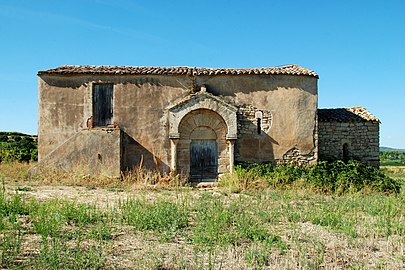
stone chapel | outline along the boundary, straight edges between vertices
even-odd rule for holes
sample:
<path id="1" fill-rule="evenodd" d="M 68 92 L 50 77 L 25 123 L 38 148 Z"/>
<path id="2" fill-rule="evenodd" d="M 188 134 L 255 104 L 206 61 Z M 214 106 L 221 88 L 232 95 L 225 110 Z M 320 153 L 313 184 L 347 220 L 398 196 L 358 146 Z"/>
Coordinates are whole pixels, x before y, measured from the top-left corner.
<path id="1" fill-rule="evenodd" d="M 212 68 L 178 67 L 96 66 L 63 66 L 38 72 L 39 82 L 39 163 L 69 171 L 79 167 L 94 175 L 100 174 L 111 177 L 119 177 L 121 173 L 140 166 L 145 169 L 185 174 L 193 182 L 217 181 L 219 175 L 232 171 L 235 164 L 269 162 L 273 163 L 290 162 L 298 165 L 315 163 L 319 160 L 355 159 L 377 166 L 379 165 L 379 120 L 364 108 L 360 107 L 329 109 L 318 109 L 318 75 L 313 71 L 297 65 L 263 68 Z"/>

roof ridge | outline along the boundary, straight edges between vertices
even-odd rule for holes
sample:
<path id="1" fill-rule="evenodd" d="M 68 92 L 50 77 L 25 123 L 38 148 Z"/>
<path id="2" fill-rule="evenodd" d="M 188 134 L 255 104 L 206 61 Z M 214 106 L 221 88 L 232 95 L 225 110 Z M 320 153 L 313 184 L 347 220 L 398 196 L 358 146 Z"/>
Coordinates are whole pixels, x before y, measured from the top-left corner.
<path id="1" fill-rule="evenodd" d="M 149 66 L 142 65 L 138 66 L 128 65 L 79 65 L 63 64 L 56 68 L 75 67 L 81 67 L 79 68 L 88 67 L 98 68 L 107 67 L 118 68 L 122 67 L 135 68 L 180 68 L 201 69 L 266 69 L 275 68 L 273 69 L 282 68 L 295 67 L 299 68 L 308 69 L 296 64 L 287 64 L 275 66 L 265 67 L 266 66 L 258 67 L 214 67 L 192 66 L 181 65 L 165 66 L 157 66 L 153 65 Z"/>
<path id="2" fill-rule="evenodd" d="M 244 68 L 216 68 L 202 67 L 180 66 L 124 66 L 94 65 L 64 65 L 48 70 L 39 71 L 37 75 L 52 74 L 104 74 L 133 75 L 149 74 L 154 75 L 191 75 L 195 76 L 202 75 L 253 75 L 257 74 L 260 75 L 297 75 L 312 76 L 318 78 L 319 76 L 313 71 L 295 64 L 289 64 L 280 66 L 272 67 Z"/>

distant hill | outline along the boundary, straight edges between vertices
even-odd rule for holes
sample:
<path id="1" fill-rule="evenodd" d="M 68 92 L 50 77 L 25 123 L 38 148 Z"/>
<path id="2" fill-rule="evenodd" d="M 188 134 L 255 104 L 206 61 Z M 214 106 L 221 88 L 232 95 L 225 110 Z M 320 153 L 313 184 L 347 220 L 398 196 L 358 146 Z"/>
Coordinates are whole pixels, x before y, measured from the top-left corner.
<path id="1" fill-rule="evenodd" d="M 0 136 L 13 136 L 28 137 L 37 137 L 37 135 L 23 134 L 25 133 L 17 132 L 10 132 L 0 131 Z"/>
<path id="2" fill-rule="evenodd" d="M 18 132 L 0 132 L 0 162 L 8 162 L 13 161 L 24 162 L 22 161 L 28 162 L 32 160 L 35 161 L 37 160 L 37 143 L 38 139 L 37 135 L 31 135 Z"/>
<path id="3" fill-rule="evenodd" d="M 382 147 L 384 146 L 380 147 L 380 151 L 383 152 L 389 152 L 393 151 L 398 152 L 405 152 L 405 149 L 398 149 L 387 147 Z"/>

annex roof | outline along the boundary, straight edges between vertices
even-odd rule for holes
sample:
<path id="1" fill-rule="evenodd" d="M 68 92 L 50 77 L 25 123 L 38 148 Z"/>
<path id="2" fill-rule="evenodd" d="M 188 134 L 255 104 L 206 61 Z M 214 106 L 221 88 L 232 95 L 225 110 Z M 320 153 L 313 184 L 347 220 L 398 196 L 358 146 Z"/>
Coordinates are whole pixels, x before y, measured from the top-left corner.
<path id="1" fill-rule="evenodd" d="M 345 108 L 322 109 L 318 109 L 318 121 L 323 122 L 329 122 L 333 121 L 340 122 L 379 122 L 379 119 L 368 111 L 368 110 L 360 106 Z"/>
<path id="2" fill-rule="evenodd" d="M 313 71 L 294 64 L 286 65 L 274 67 L 258 68 L 210 68 L 188 67 L 162 67 L 140 66 L 78 66 L 66 65 L 51 69 L 38 72 L 38 75 L 46 75 L 44 74 L 56 75 L 93 74 L 98 75 L 98 74 L 121 75 L 182 75 L 193 76 L 206 75 L 210 76 L 217 75 L 252 75 L 256 74 L 261 75 L 287 75 L 308 76 L 312 76 L 318 78 L 318 75 Z"/>

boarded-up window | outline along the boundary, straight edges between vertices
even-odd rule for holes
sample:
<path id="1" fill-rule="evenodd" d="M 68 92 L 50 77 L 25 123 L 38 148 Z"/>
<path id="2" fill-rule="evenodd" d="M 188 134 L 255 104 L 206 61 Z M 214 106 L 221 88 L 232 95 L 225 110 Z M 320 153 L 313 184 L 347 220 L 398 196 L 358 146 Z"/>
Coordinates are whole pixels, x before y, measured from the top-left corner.
<path id="1" fill-rule="evenodd" d="M 113 110 L 113 84 L 94 84 L 93 91 L 93 126 L 107 126 L 112 124 Z"/>

